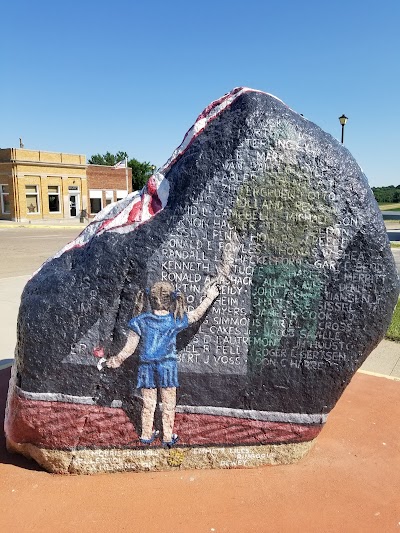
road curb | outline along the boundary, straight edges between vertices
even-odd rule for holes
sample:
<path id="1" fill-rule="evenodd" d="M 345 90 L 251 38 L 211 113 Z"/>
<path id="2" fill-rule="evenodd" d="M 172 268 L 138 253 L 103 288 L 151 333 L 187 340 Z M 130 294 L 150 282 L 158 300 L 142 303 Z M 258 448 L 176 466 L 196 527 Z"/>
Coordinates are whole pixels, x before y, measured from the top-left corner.
<path id="1" fill-rule="evenodd" d="M 356 372 L 360 373 L 376 377 L 380 377 L 400 382 L 400 378 L 398 377 L 393 376 L 385 374 L 378 373 L 360 369 Z"/>

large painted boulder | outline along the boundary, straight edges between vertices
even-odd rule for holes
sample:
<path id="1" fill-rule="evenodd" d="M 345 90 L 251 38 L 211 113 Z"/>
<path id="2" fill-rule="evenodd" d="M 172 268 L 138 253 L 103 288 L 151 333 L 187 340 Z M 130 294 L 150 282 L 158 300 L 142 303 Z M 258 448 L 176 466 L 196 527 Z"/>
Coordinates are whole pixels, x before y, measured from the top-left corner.
<path id="1" fill-rule="evenodd" d="M 239 87 L 206 107 L 169 161 L 154 174 L 144 188 L 102 211 L 77 239 L 44 264 L 25 287 L 20 308 L 15 364 L 9 390 L 6 429 L 8 448 L 32 457 L 50 471 L 80 473 L 107 471 L 249 466 L 296 461 L 306 453 L 355 371 L 384 335 L 399 293 L 399 282 L 382 218 L 364 174 L 346 148 L 272 95 Z"/>

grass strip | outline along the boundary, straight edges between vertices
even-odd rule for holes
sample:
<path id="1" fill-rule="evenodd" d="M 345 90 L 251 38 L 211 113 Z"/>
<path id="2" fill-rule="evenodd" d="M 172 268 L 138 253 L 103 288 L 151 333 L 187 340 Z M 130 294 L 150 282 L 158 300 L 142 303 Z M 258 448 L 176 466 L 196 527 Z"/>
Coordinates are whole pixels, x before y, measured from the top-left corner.
<path id="1" fill-rule="evenodd" d="M 390 326 L 389 327 L 386 334 L 386 338 L 390 339 L 391 340 L 400 342 L 400 301 L 399 299 L 395 308 Z"/>
<path id="2" fill-rule="evenodd" d="M 396 211 L 400 209 L 400 207 L 399 203 L 379 203 L 378 205 L 381 211 L 385 211 L 388 210 L 392 211 L 392 210 Z"/>

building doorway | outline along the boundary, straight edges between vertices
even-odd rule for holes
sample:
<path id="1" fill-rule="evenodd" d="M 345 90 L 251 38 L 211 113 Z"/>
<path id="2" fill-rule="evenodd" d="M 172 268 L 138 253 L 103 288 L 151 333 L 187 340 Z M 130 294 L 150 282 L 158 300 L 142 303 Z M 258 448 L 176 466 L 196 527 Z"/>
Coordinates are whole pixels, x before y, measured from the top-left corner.
<path id="1" fill-rule="evenodd" d="M 78 187 L 70 186 L 69 189 L 69 209 L 70 217 L 73 218 L 80 216 L 80 194 L 79 189 Z"/>

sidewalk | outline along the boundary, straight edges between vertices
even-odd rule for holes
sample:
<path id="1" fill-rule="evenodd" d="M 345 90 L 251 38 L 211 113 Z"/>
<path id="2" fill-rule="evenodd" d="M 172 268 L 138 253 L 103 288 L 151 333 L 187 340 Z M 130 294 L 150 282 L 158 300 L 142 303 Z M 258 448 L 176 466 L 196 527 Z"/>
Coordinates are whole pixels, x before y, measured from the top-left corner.
<path id="1" fill-rule="evenodd" d="M 4 438 L 0 441 L 0 524 L 3 531 L 54 533 L 107 533 L 111 531 L 133 533 L 276 533 L 387 533 L 400 531 L 400 450 L 399 441 L 400 399 L 400 382 L 357 373 L 332 412 L 309 454 L 297 464 L 234 470 L 214 470 L 109 474 L 89 476 L 59 476 L 46 473 L 34 463 L 5 451 Z M 2 420 L 9 373 L 9 369 L 0 371 L 0 416 Z"/>
<path id="2" fill-rule="evenodd" d="M 368 357 L 360 368 L 359 371 L 367 374 L 390 377 L 399 381 L 400 381 L 400 343 L 384 339 Z"/>
<path id="3" fill-rule="evenodd" d="M 77 231 L 82 230 L 90 223 L 90 220 L 84 218 L 84 222 L 80 222 L 79 216 L 74 218 L 66 219 L 41 219 L 24 222 L 17 222 L 9 220 L 0 220 L 0 229 L 5 228 L 16 228 L 20 227 L 25 228 L 62 228 L 77 229 Z"/>

